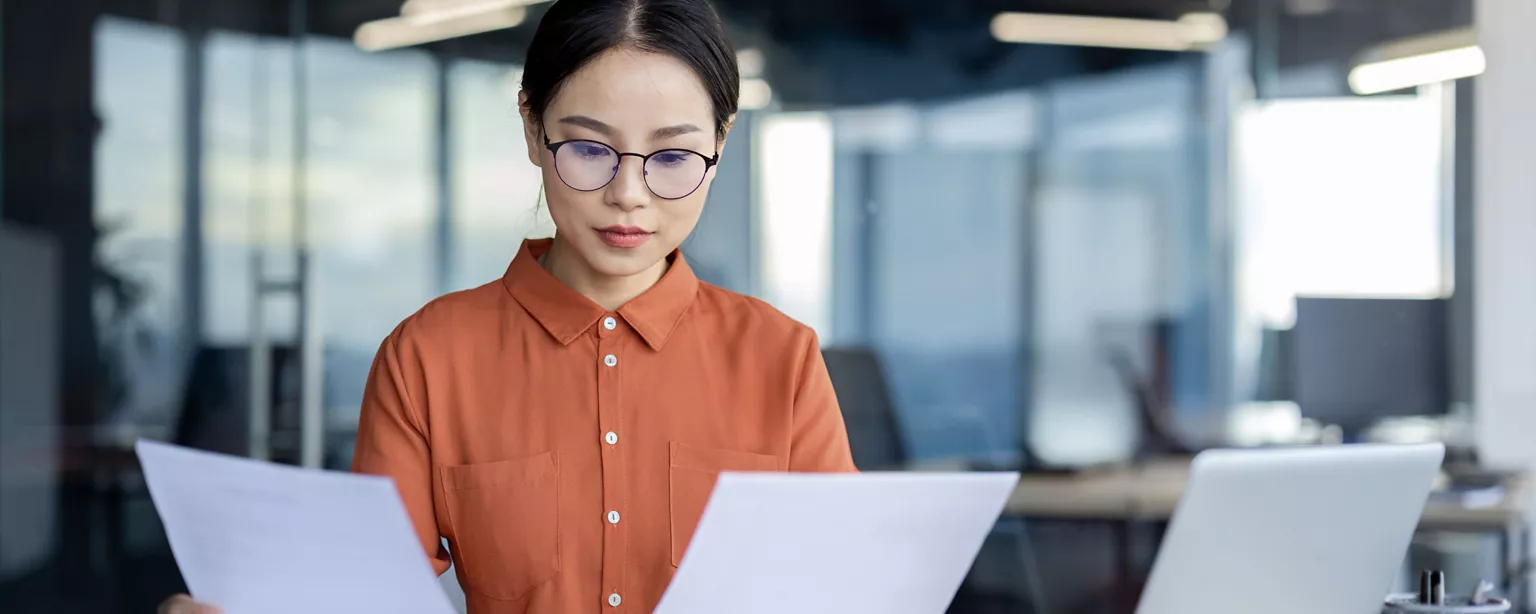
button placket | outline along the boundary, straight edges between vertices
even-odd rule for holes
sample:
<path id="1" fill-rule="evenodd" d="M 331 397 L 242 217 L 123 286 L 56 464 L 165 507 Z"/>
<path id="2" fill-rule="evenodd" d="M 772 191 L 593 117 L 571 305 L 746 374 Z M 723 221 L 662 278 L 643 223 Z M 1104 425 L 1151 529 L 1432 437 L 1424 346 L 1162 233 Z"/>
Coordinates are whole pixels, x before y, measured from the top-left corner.
<path id="1" fill-rule="evenodd" d="M 620 404 L 624 365 L 621 359 L 626 336 L 613 315 L 606 315 L 596 328 L 598 340 L 597 362 L 598 432 L 601 440 L 602 498 L 604 525 L 602 555 L 602 583 L 611 590 L 605 601 L 610 607 L 617 608 L 623 600 L 620 595 L 624 587 L 624 571 L 627 559 L 627 537 L 626 524 L 619 521 L 624 509 L 628 485 L 623 481 L 627 474 L 625 449 L 619 445 L 622 428 L 622 412 Z"/>

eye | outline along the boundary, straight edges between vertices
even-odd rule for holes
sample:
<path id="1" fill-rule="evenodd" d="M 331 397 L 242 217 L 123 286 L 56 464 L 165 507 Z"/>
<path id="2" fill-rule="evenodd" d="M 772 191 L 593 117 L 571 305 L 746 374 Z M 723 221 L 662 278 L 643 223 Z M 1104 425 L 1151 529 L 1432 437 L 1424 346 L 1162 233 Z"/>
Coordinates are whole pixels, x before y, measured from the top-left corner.
<path id="1" fill-rule="evenodd" d="M 656 153 L 651 159 L 662 165 L 668 167 L 674 167 L 681 166 L 689 162 L 694 156 L 691 152 L 681 151 L 664 151 Z"/>
<path id="2" fill-rule="evenodd" d="M 610 152 L 608 148 L 599 144 L 587 142 L 577 142 L 570 144 L 577 155 L 584 159 L 597 159 L 610 156 Z"/>

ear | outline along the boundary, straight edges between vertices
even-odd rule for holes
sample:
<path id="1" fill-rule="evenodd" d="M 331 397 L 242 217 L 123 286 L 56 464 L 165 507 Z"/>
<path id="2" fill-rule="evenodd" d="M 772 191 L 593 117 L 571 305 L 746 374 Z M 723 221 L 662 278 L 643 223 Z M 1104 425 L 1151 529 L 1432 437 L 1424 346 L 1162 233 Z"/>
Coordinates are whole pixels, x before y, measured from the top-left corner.
<path id="1" fill-rule="evenodd" d="M 717 144 L 717 153 L 725 151 L 726 144 L 731 131 L 736 121 L 737 117 L 736 115 L 732 115 L 727 120 L 721 132 L 721 134 Z"/>
<path id="2" fill-rule="evenodd" d="M 542 127 L 534 121 L 528 101 L 528 97 L 526 91 L 519 91 L 518 98 L 518 105 L 524 129 L 524 133 L 529 161 L 536 167 L 542 167 L 543 155 L 545 150 Z"/>

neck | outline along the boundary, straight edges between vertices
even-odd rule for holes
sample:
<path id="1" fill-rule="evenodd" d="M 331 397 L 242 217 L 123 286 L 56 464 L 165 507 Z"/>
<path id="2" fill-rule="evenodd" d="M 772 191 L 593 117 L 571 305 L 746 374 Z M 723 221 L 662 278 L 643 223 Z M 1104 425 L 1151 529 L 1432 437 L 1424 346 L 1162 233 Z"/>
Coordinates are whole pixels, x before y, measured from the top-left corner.
<path id="1" fill-rule="evenodd" d="M 663 258 L 654 265 L 640 272 L 625 276 L 606 275 L 595 270 L 560 238 L 557 232 L 550 250 L 540 260 L 543 267 L 559 281 L 605 309 L 613 311 L 642 294 L 658 282 L 669 266 L 667 259 Z"/>

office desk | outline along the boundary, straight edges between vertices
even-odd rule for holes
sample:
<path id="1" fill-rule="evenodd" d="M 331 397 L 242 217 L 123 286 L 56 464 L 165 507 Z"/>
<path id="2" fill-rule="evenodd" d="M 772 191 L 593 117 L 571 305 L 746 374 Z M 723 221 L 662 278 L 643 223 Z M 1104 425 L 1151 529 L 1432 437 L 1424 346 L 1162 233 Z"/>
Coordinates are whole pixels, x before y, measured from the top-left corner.
<path id="1" fill-rule="evenodd" d="M 1121 573 L 1134 573 L 1130 533 L 1137 523 L 1160 523 L 1169 520 L 1188 481 L 1190 458 L 1157 460 L 1140 465 L 1086 470 L 1072 474 L 1025 474 L 1005 505 L 1005 515 L 1018 517 L 1109 521 L 1121 526 Z M 1530 550 L 1531 528 L 1527 520 L 1530 478 L 1523 474 L 1506 481 L 1504 496 L 1498 505 L 1480 508 L 1470 508 L 1453 501 L 1434 498 L 1426 503 L 1418 531 L 1490 534 L 1498 536 L 1504 570 L 1503 591 L 1514 600 L 1525 596 L 1527 554 Z"/>
<path id="2" fill-rule="evenodd" d="M 1190 459 L 1167 459 L 1141 465 L 1087 470 L 1072 474 L 1024 474 L 1006 506 L 1006 513 L 1019 516 L 1119 520 L 1169 520 L 1188 481 Z M 1450 501 L 1434 498 L 1427 503 L 1421 521 L 1421 529 L 1448 528 L 1490 531 L 1525 523 L 1529 479 L 1522 475 L 1505 483 L 1505 495 L 1498 505 L 1482 508 L 1469 508 Z"/>

